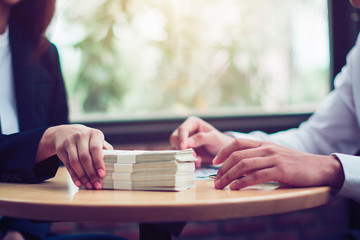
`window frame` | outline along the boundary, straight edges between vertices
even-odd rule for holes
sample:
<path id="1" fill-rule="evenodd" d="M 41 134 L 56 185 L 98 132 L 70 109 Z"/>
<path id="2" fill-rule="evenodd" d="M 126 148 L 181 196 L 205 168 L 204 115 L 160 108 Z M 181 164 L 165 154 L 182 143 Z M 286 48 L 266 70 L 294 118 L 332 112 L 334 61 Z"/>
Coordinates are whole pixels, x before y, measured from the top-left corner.
<path id="1" fill-rule="evenodd" d="M 103 131 L 107 141 L 115 145 L 128 144 L 151 143 L 156 143 L 167 142 L 170 135 L 176 127 L 180 125 L 185 119 L 180 117 L 175 118 L 143 119 L 129 120 L 85 122 L 80 123 Z M 348 1 L 328 0 L 329 24 L 330 58 L 330 88 L 333 89 L 333 79 L 345 63 L 346 55 L 354 44 L 356 38 L 360 28 L 360 11 L 352 7 Z M 310 117 L 312 113 L 306 113 L 271 114 L 251 115 L 241 115 L 213 116 L 200 116 L 221 131 L 228 131 L 230 130 L 244 132 L 249 132 L 258 130 L 270 133 L 297 127 L 304 121 Z"/>

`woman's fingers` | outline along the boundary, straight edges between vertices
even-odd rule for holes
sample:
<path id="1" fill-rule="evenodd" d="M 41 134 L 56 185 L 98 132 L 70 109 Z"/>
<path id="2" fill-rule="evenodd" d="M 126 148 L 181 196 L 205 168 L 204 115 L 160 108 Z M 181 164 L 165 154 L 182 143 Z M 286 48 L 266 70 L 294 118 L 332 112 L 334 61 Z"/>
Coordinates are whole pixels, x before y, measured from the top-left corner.
<path id="1" fill-rule="evenodd" d="M 97 179 L 99 180 L 98 181 L 101 186 L 94 186 L 98 189 L 102 189 L 102 183 L 101 178 L 105 177 L 106 172 L 105 171 L 105 164 L 103 159 L 103 155 L 102 146 L 104 145 L 105 139 L 104 141 L 104 136 L 102 132 L 98 130 L 93 130 L 90 138 L 89 147 L 90 157 L 91 155 L 92 159 L 93 168 L 96 174 L 94 178 L 101 177 Z"/>
<path id="2" fill-rule="evenodd" d="M 72 180 L 77 187 L 81 187 L 82 183 L 83 184 L 77 174 L 74 170 L 70 165 L 70 162 L 68 158 L 67 152 L 61 150 L 60 152 L 60 149 L 57 153 L 57 154 L 59 158 L 63 163 L 64 165 L 67 169 L 69 173 Z"/>
<path id="3" fill-rule="evenodd" d="M 61 125 L 63 126 L 53 127 L 50 133 L 51 137 L 46 139 L 52 139 L 50 145 L 54 145 L 56 153 L 67 168 L 76 186 L 84 185 L 89 189 L 102 189 L 102 178 L 106 175 L 106 171 L 104 162 L 102 149 L 114 149 L 111 145 L 104 140 L 104 135 L 100 130 L 94 129 L 81 125 Z"/>

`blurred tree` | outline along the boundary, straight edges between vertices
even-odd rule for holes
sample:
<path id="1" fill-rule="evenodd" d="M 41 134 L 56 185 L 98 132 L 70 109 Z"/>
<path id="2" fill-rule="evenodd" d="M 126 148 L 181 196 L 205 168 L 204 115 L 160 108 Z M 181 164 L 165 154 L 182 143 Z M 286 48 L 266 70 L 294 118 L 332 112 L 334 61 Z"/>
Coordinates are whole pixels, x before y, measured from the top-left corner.
<path id="1" fill-rule="evenodd" d="M 298 0 L 231 0 L 227 1 L 205 0 L 78 0 L 70 4 L 64 15 L 68 24 L 73 26 L 81 36 L 73 45 L 81 51 L 81 63 L 73 94 L 82 96 L 83 108 L 84 112 L 115 112 L 120 111 L 125 113 L 168 112 L 186 112 L 190 109 L 204 110 L 224 108 L 238 108 L 277 106 L 304 101 L 313 101 L 323 96 L 308 94 L 307 87 L 302 87 L 300 92 L 295 90 L 296 98 L 292 97 L 293 88 L 299 89 L 299 81 L 313 72 L 320 73 L 315 76 L 326 79 L 326 70 L 318 69 L 305 71 L 299 70 L 296 61 L 294 33 L 298 30 L 299 8 L 310 14 L 327 5 L 325 0 Z M 312 14 L 312 20 L 319 16 Z"/>

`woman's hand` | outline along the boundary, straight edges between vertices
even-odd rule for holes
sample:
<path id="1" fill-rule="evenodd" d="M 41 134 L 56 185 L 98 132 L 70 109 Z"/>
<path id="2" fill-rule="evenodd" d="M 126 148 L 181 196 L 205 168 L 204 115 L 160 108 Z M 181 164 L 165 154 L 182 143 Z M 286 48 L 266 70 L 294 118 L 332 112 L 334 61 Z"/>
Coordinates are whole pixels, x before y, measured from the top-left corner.
<path id="1" fill-rule="evenodd" d="M 276 181 L 293 186 L 330 186 L 336 188 L 340 188 L 344 180 L 344 174 L 341 163 L 334 156 L 328 156 L 318 155 L 301 152 L 268 142 L 243 139 L 237 139 L 228 146 L 219 152 L 213 161 L 214 165 L 223 163 L 218 172 L 215 181 L 215 188 L 221 189 L 230 184 L 231 189 L 236 190 L 256 184 L 271 181 Z"/>
<path id="2" fill-rule="evenodd" d="M 209 163 L 219 151 L 224 147 L 232 142 L 235 139 L 226 135 L 219 131 L 211 125 L 203 120 L 197 117 L 190 117 L 179 126 L 172 134 L 170 137 L 170 142 L 173 148 L 182 150 L 188 148 L 194 148 L 197 154 L 199 160 L 197 165 L 202 162 Z"/>
<path id="3" fill-rule="evenodd" d="M 102 149 L 113 149 L 113 147 L 105 141 L 103 133 L 99 130 L 80 125 L 74 125 L 62 125 L 48 128 L 44 133 L 40 141 L 37 153 L 36 161 L 38 162 L 56 154 L 62 162 L 63 162 L 76 186 L 84 185 L 89 189 L 102 189 L 102 179 L 106 174 L 105 165 L 103 159 Z"/>

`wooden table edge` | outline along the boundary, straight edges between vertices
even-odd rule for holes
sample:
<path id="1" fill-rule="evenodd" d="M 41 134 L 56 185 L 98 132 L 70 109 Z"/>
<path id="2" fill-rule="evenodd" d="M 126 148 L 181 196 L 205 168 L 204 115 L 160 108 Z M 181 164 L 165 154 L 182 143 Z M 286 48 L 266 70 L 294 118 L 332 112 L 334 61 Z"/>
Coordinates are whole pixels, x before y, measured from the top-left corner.
<path id="1" fill-rule="evenodd" d="M 302 191 L 296 193 L 282 194 L 282 198 L 269 196 L 269 197 L 258 199 L 255 196 L 250 202 L 249 200 L 242 202 L 238 199 L 233 201 L 229 199 L 221 202 L 209 200 L 205 200 L 189 204 L 155 204 L 147 206 L 132 204 L 117 205 L 95 204 L 84 205 L 70 204 L 59 204 L 35 202 L 21 202 L 4 200 L 0 200 L 0 214 L 12 217 L 26 218 L 30 219 L 46 221 L 106 221 L 129 222 L 153 222 L 192 221 L 203 221 L 229 219 L 277 214 L 317 207 L 325 204 L 332 200 L 329 187 L 318 187 L 314 188 L 306 188 Z M 310 197 L 307 193 L 308 190 L 312 193 Z"/>

